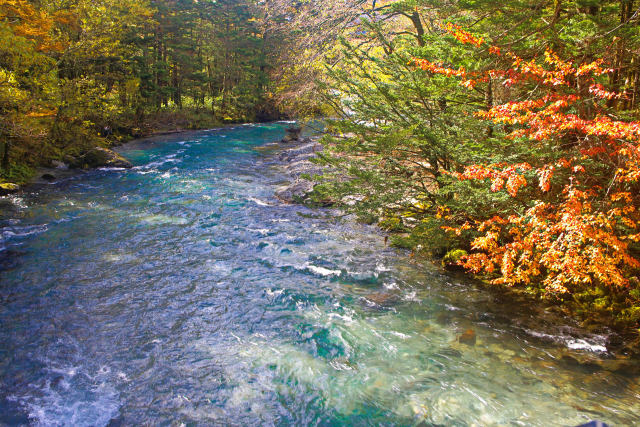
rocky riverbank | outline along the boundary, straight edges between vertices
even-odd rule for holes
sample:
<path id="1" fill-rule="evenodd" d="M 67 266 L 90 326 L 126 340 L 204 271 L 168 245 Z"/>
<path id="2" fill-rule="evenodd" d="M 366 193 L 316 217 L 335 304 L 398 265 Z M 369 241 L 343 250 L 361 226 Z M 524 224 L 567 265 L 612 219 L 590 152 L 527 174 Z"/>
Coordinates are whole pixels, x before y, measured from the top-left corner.
<path id="1" fill-rule="evenodd" d="M 491 298 L 502 301 L 496 304 L 514 306 L 513 316 L 508 323 L 520 325 L 524 334 L 528 340 L 534 340 L 544 345 L 560 345 L 559 351 L 555 356 L 565 364 L 573 366 L 577 369 L 585 370 L 622 373 L 630 375 L 640 375 L 640 351 L 637 340 L 633 337 L 622 336 L 605 326 L 591 330 L 581 327 L 577 321 L 552 304 L 542 302 L 532 307 L 529 298 L 511 290 L 499 289 L 477 282 L 478 287 Z M 276 155 L 276 167 L 288 176 L 288 183 L 277 188 L 275 196 L 285 203 L 298 204 L 318 204 L 316 200 L 311 201 L 311 196 L 318 181 L 312 178 L 331 169 L 314 161 L 325 149 L 317 137 L 294 140 L 285 139 L 277 143 L 279 149 Z M 390 292 L 374 293 L 367 297 L 367 302 L 377 306 L 393 305 L 397 296 Z M 475 346 L 476 337 L 474 329 L 461 329 L 456 345 Z M 328 200 L 321 205 L 327 206 L 335 204 L 334 201 Z M 454 276 L 463 275 L 458 271 L 445 273 Z M 423 259 L 423 263 L 433 260 Z"/>
<path id="2" fill-rule="evenodd" d="M 24 185 L 41 185 L 56 182 L 85 172 L 88 170 L 100 168 L 123 168 L 127 169 L 134 166 L 121 155 L 109 149 L 101 147 L 94 147 L 78 157 L 69 156 L 65 156 L 64 161 L 53 160 L 48 167 L 39 167 L 30 182 Z M 0 196 L 19 192 L 23 186 L 9 183 L 4 183 L 0 185 Z"/>

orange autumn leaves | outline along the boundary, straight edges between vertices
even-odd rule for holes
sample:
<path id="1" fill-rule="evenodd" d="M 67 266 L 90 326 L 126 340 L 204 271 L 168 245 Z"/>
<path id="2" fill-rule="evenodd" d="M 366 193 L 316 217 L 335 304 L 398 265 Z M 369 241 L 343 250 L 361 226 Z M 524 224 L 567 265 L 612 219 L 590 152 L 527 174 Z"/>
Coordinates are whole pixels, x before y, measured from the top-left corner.
<path id="1" fill-rule="evenodd" d="M 66 48 L 66 44 L 58 40 L 53 37 L 53 30 L 56 25 L 67 25 L 75 23 L 75 17 L 71 14 L 67 12 L 58 12 L 54 14 L 50 14 L 43 10 L 38 9 L 32 4 L 25 0 L 0 0 L 0 20 L 4 21 L 9 24 L 15 35 L 25 38 L 34 42 L 36 51 L 41 52 L 61 52 Z"/>
<path id="2" fill-rule="evenodd" d="M 461 261 L 464 267 L 475 273 L 487 273 L 497 277 L 493 282 L 512 286 L 541 284 L 547 295 L 569 293 L 595 284 L 618 288 L 629 286 L 629 276 L 640 264 L 630 249 L 630 245 L 640 241 L 640 217 L 637 209 L 640 174 L 640 122 L 619 120 L 612 107 L 615 101 L 624 99 L 627 95 L 606 89 L 598 78 L 611 72 L 601 60 L 578 64 L 563 60 L 549 49 L 542 58 L 526 60 L 510 52 L 506 53 L 456 26 L 449 24 L 446 30 L 462 43 L 485 49 L 502 66 L 482 71 L 451 68 L 422 59 L 414 59 L 419 68 L 430 73 L 459 79 L 461 85 L 473 90 L 481 83 L 498 82 L 525 95 L 523 100 L 506 102 L 476 113 L 477 118 L 504 125 L 513 144 L 524 144 L 545 153 L 554 152 L 562 156 L 534 155 L 530 163 L 469 165 L 463 172 L 450 174 L 458 179 L 487 182 L 493 192 L 505 191 L 513 198 L 528 199 L 514 204 L 511 214 L 497 215 L 489 219 L 469 218 L 462 226 L 453 224 L 445 229 L 459 235 L 463 230 L 474 229 L 476 236 L 471 243 L 472 253 Z"/>

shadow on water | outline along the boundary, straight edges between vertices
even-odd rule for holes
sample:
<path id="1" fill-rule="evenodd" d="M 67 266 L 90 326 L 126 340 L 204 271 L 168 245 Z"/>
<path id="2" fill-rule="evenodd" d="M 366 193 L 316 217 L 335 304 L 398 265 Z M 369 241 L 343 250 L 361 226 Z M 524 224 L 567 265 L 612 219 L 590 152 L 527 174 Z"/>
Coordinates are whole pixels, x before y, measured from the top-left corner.
<path id="1" fill-rule="evenodd" d="M 633 425 L 640 411 L 637 363 L 611 358 L 607 335 L 589 334 L 573 325 L 561 327 L 550 313 L 497 295 L 465 279 L 443 275 L 430 264 L 422 264 L 386 247 L 377 229 L 336 216 L 335 212 L 282 204 L 273 195 L 285 178 L 273 157 L 279 148 L 268 143 L 283 137 L 285 122 L 188 133 L 135 142 L 122 150 L 135 166 L 130 170 L 97 170 L 0 201 L 0 344 L 0 424 L 79 425 L 183 424 L 283 425 L 578 425 L 595 417 L 616 425 Z"/>

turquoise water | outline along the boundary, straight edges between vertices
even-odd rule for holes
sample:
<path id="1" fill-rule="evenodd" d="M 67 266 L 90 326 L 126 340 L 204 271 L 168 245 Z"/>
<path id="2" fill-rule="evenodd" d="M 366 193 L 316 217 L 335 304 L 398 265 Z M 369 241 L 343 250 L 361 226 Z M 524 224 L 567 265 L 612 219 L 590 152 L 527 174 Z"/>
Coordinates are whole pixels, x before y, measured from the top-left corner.
<path id="1" fill-rule="evenodd" d="M 264 144 L 282 137 L 285 124 L 275 123 L 182 134 L 129 145 L 122 153 L 136 165 L 133 170 L 98 170 L 22 195 L 0 198 L 0 424 L 69 425 L 454 425 L 459 426 L 576 425 L 595 418 L 617 425 L 632 425 L 640 419 L 640 389 L 637 377 L 570 362 L 585 356 L 608 358 L 606 338 L 570 328 L 546 325 L 524 306 L 511 306 L 476 286 L 442 274 L 435 267 L 388 248 L 377 229 L 355 223 L 330 210 L 314 210 L 280 203 L 272 194 L 286 179 L 272 158 L 276 147 Z M 470 328 L 477 334 L 475 346 L 459 343 L 457 337 Z"/>

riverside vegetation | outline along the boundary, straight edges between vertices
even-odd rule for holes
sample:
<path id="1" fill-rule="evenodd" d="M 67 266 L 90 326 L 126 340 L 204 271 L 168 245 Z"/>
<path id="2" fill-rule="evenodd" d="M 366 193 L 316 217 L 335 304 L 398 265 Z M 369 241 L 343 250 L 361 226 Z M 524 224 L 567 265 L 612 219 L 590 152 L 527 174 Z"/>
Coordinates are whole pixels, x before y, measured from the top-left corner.
<path id="1" fill-rule="evenodd" d="M 640 224 L 638 180 L 640 176 L 638 97 L 640 90 L 640 4 L 632 0 L 491 1 L 487 0 L 313 1 L 121 1 L 79 2 L 0 0 L 2 51 L 0 57 L 0 138 L 3 147 L 2 176 L 7 181 L 24 180 L 34 165 L 81 155 L 96 145 L 106 145 L 130 135 L 142 134 L 178 118 L 185 127 L 204 127 L 227 121 L 248 121 L 287 115 L 301 118 L 328 117 L 324 150 L 315 161 L 332 166 L 319 175 L 310 202 L 330 201 L 392 232 L 392 244 L 444 259 L 446 264 L 470 272 L 487 281 L 550 303 L 591 325 L 614 327 L 634 338 L 640 326 Z"/>
<path id="2" fill-rule="evenodd" d="M 9 182 L 24 182 L 33 174 L 33 166 L 49 165 L 52 160 L 70 163 L 96 146 L 109 146 L 131 137 L 138 137 L 157 131 L 213 127 L 226 122 L 252 121 L 272 117 L 274 111 L 266 98 L 266 51 L 255 4 L 249 1 L 227 0 L 212 2 L 158 0 L 52 1 L 0 0 L 0 114 L 1 178 Z"/>

